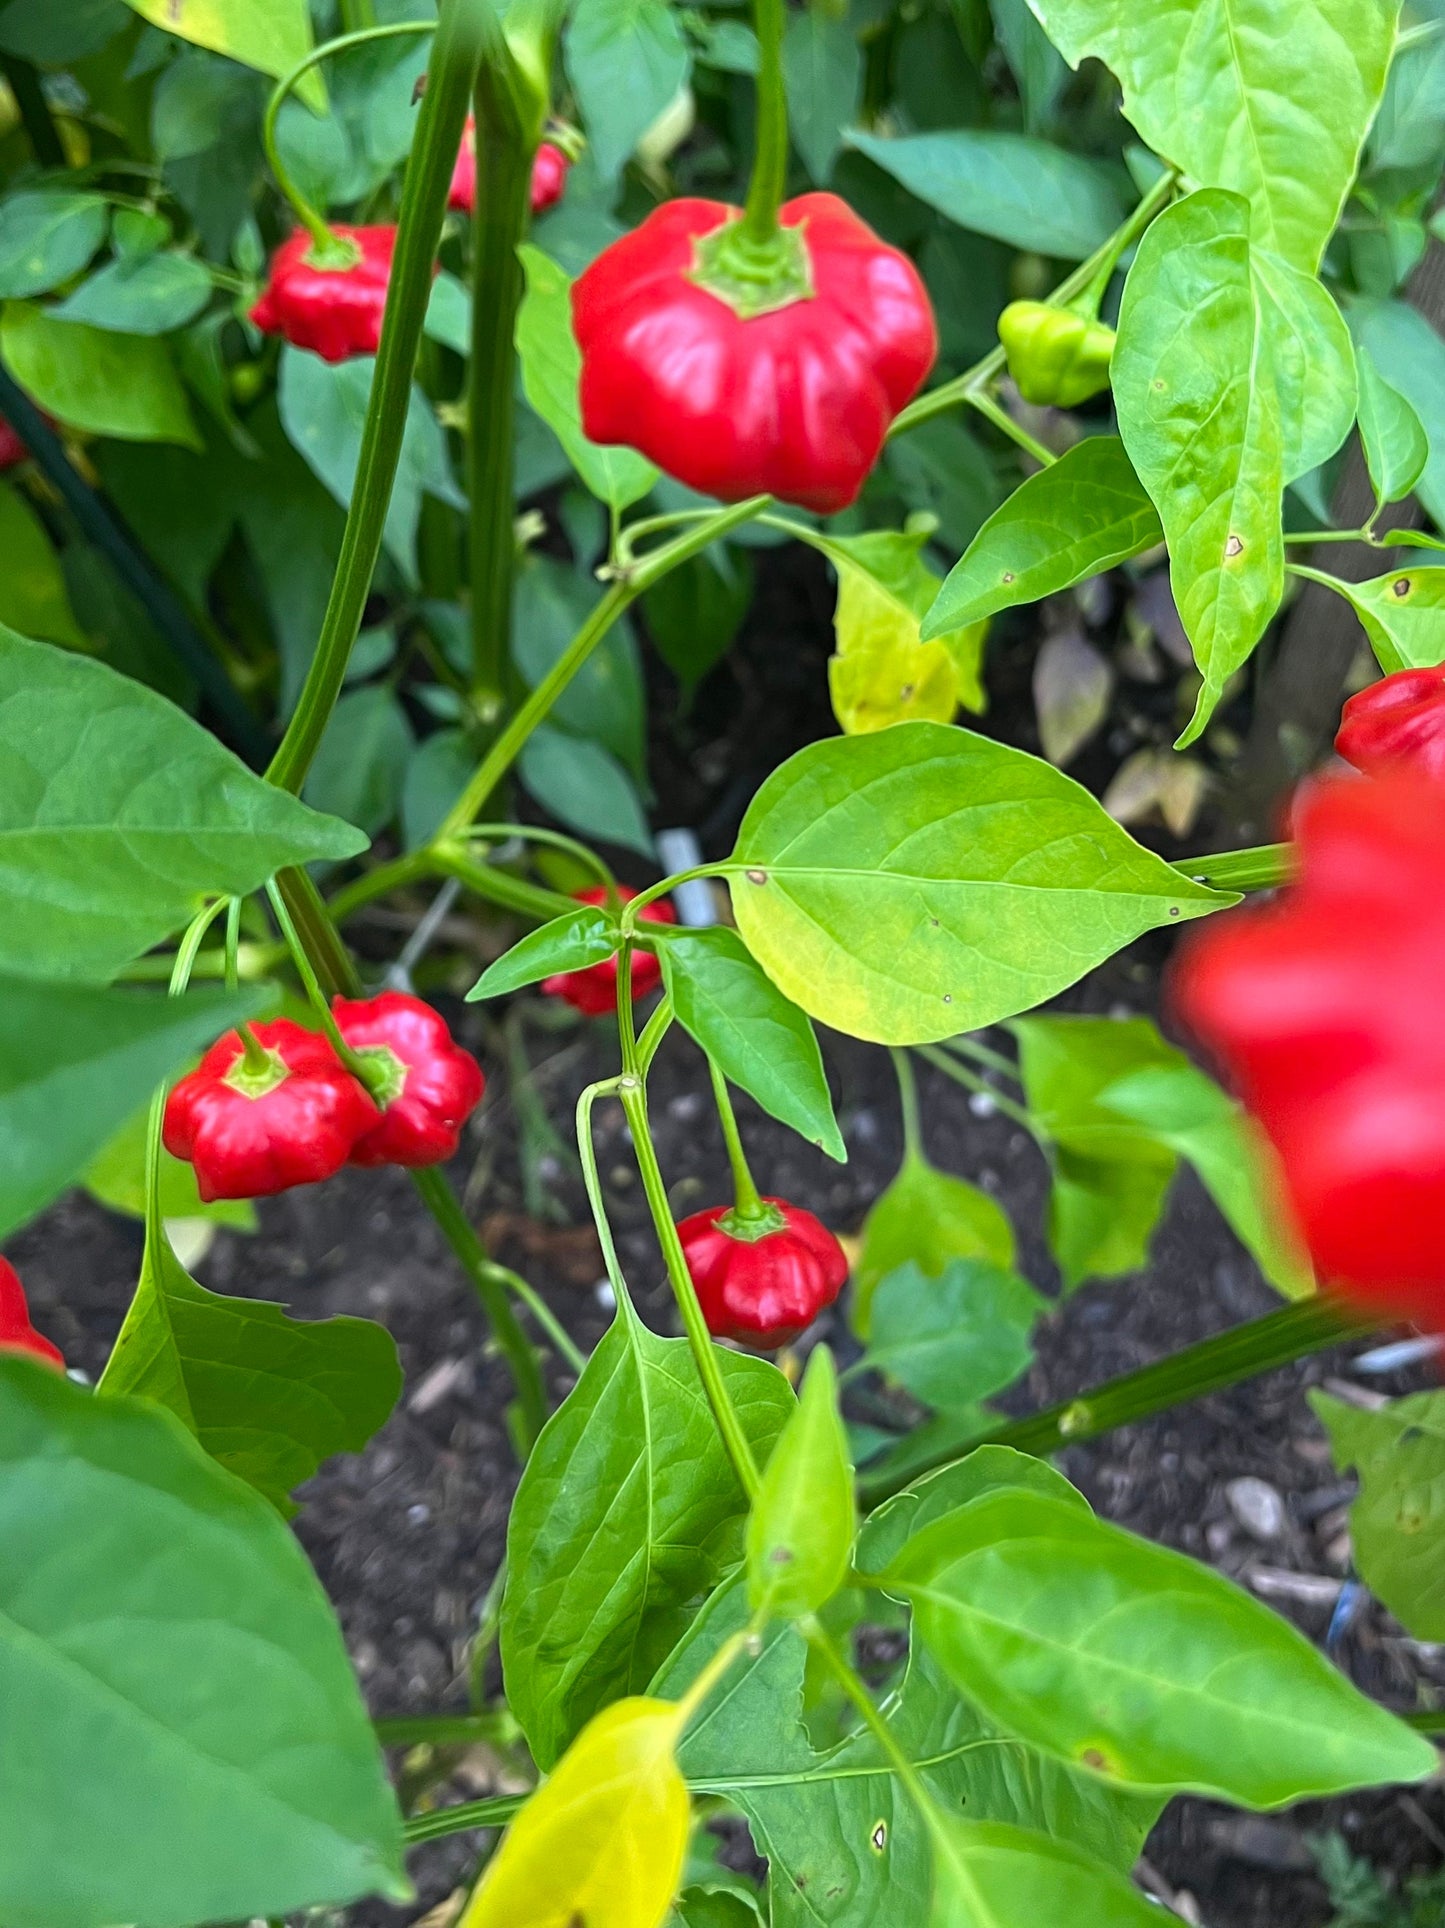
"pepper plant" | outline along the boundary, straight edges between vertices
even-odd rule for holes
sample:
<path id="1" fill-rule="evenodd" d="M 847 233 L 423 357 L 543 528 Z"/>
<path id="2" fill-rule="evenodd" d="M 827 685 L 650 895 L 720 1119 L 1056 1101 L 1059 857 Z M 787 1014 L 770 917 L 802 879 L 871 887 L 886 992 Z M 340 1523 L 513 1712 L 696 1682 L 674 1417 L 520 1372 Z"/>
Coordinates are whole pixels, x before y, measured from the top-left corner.
<path id="1" fill-rule="evenodd" d="M 1438 1325 L 1445 1288 L 1445 1079 L 1438 1020 L 1445 578 L 1423 519 L 1382 532 L 1389 504 L 1445 508 L 1440 342 L 1397 293 L 1422 251 L 1445 140 L 1423 112 L 1445 39 L 1390 0 L 1250 0 L 1239 10 L 1067 0 L 945 8 L 617 5 L 614 0 L 169 4 L 0 7 L 7 188 L 0 205 L 0 404 L 8 420 L 0 582 L 0 1232 L 80 1182 L 144 1220 L 140 1275 L 100 1382 L 77 1383 L 0 1268 L 0 1918 L 15 1928 L 251 1919 L 410 1893 L 408 1849 L 463 1829 L 479 1842 L 464 1928 L 649 1928 L 749 1922 L 1016 1928 L 1067 1916 L 1111 1928 L 1158 1918 L 1129 1875 L 1164 1803 L 1186 1790 L 1257 1809 L 1431 1774 L 1436 1751 L 1282 1620 L 1206 1567 L 1101 1520 L 1049 1459 L 1057 1448 L 1392 1321 Z M 494 1643 L 531 1790 L 404 1813 L 329 1606 L 286 1523 L 302 1481 L 384 1423 L 402 1380 L 384 1328 L 211 1293 L 186 1272 L 169 1229 L 351 1166 L 406 1168 L 476 1292 L 510 1379 L 519 1487 L 471 1672 L 482 1697 Z M 1352 698 L 1339 749 L 1362 774 L 1312 785 L 1286 842 L 1167 863 L 1057 766 L 984 732 L 991 623 L 1164 555 L 1192 669 L 1170 685 L 1179 735 L 1224 775 L 1255 655 L 1297 577 L 1328 585 L 1356 611 L 1386 681 Z M 495 940 L 472 999 L 542 995 L 606 1031 L 613 1069 L 577 1094 L 577 1149 L 617 1311 L 589 1357 L 529 1282 L 488 1254 L 446 1170 L 485 1081 L 440 1014 L 347 941 L 363 910 L 439 888 L 402 977 L 459 896 Z M 1065 1288 L 1138 1270 L 1180 1160 L 1190 1165 L 1285 1302 L 1279 1311 L 1030 1418 L 1006 1420 L 984 1403 L 1020 1377 L 1045 1297 L 1015 1270 L 1014 1228 L 989 1194 L 931 1161 L 913 1071 L 920 1058 L 1026 1126 L 1050 1166 L 1049 1236 Z M 656 875 L 634 618 L 687 687 L 726 652 L 743 616 L 752 550 L 807 544 L 837 577 L 830 733 L 762 775 L 728 849 Z M 1341 1463 L 1361 1472 L 1354 1531 L 1362 1576 L 1420 1637 L 1442 1639 L 1438 1523 L 1445 1394 L 1422 1392 L 1370 1413 L 1318 1400 Z M 846 1155 L 814 1024 L 893 1051 L 906 1155 L 853 1247 L 750 1167 L 732 1090 L 835 1159 Z M 649 1074 L 682 1033 L 702 1053 L 733 1191 L 677 1222 L 649 1122 Z M 1040 1008 L 1144 933 L 1194 923 L 1173 1006 L 1248 1110 L 1145 1017 L 1119 1021 Z M 592 1138 L 601 1100 L 619 1101 L 682 1330 L 651 1331 L 618 1258 Z M 1329 524 L 1329 494 L 1356 425 L 1375 505 L 1359 528 Z M 697 1830 L 722 1810 L 747 1822 L 767 1879 L 728 1876 Z M 497 1731 L 482 1706 L 407 1719 L 412 1743 Z M 1347 536 L 1379 552 L 1364 581 L 1295 558 Z M 883 1679 L 860 1674 L 854 1633 L 881 1624 L 905 1635 Z"/>

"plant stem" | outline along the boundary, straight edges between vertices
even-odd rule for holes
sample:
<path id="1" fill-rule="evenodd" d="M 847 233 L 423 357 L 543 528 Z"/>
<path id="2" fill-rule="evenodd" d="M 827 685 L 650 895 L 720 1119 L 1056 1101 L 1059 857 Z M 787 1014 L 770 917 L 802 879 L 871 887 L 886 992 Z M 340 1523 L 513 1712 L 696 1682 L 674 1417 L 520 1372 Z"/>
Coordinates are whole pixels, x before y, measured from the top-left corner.
<path id="1" fill-rule="evenodd" d="M 594 1104 L 599 1097 L 617 1095 L 620 1081 L 614 1077 L 586 1087 L 579 1096 L 576 1109 L 576 1131 L 579 1159 L 609 1282 L 619 1309 L 630 1306 L 630 1297 L 607 1214 L 596 1157 L 591 1121 Z"/>
<path id="2" fill-rule="evenodd" d="M 949 1051 L 963 1053 L 982 1065 L 1017 1083 L 1021 1082 L 1018 1064 L 1004 1054 L 979 1043 L 967 1034 L 959 1034 L 941 1041 L 940 1048 Z"/>
<path id="3" fill-rule="evenodd" d="M 383 1747 L 425 1745 L 446 1745 L 484 1743 L 497 1739 L 499 1723 L 496 1714 L 475 1714 L 387 1717 L 375 1719 L 372 1724 L 379 1745 Z"/>
<path id="4" fill-rule="evenodd" d="M 291 916 L 283 894 L 273 879 L 266 888 L 277 923 L 309 1001 L 324 1032 L 341 1062 L 368 1092 L 374 1089 L 375 1068 L 367 1065 L 349 1045 L 342 1034 Z"/>
<path id="5" fill-rule="evenodd" d="M 763 1215 L 762 1200 L 746 1159 L 734 1111 L 723 1075 L 710 1056 L 707 1062 L 731 1170 L 734 1192 L 734 1211 L 742 1219 L 757 1218 Z"/>
<path id="6" fill-rule="evenodd" d="M 905 1050 L 890 1046 L 889 1052 L 898 1084 L 901 1110 L 905 1160 L 924 1157 L 920 1111 L 916 1080 Z"/>
<path id="7" fill-rule="evenodd" d="M 760 53 L 757 87 L 757 119 L 754 157 L 742 227 L 743 234 L 752 243 L 767 243 L 778 230 L 778 210 L 786 189 L 788 146 L 787 104 L 782 68 L 782 45 L 785 21 L 785 0 L 754 0 L 754 18 Z"/>
<path id="8" fill-rule="evenodd" d="M 984 416 L 1044 468 L 1052 465 L 1057 459 L 1055 455 L 1012 418 L 988 390 L 975 386 L 968 390 L 964 399 L 978 412 Z"/>
<path id="9" fill-rule="evenodd" d="M 1244 891 L 1277 887 L 1292 881 L 1294 873 L 1294 848 L 1288 842 L 1184 859 L 1172 866 L 1191 880 L 1219 889 Z"/>
<path id="10" fill-rule="evenodd" d="M 912 1048 L 939 1071 L 972 1092 L 986 1097 L 998 1112 L 1025 1128 L 1036 1139 L 1040 1137 L 1039 1128 L 1027 1108 L 999 1090 L 938 1047 L 925 1045 Z"/>
<path id="11" fill-rule="evenodd" d="M 530 1794 L 515 1794 L 462 1803 L 408 1818 L 403 1823 L 403 1836 L 408 1847 L 465 1830 L 505 1826 L 521 1809 L 529 1798 Z"/>
<path id="12" fill-rule="evenodd" d="M 1003 1444 L 1042 1457 L 1065 1445 L 1084 1441 L 1272 1370 L 1317 1351 L 1347 1342 L 1376 1330 L 1381 1319 L 1362 1316 L 1323 1296 L 1314 1296 L 1230 1329 L 1134 1372 L 1112 1379 L 1070 1400 L 1023 1419 L 1004 1423 L 974 1443 Z M 859 1490 L 863 1505 L 872 1508 L 897 1490 L 900 1483 L 887 1479 L 863 1480 Z M 910 1472 L 909 1481 L 958 1456 L 948 1452 Z"/>
<path id="13" fill-rule="evenodd" d="M 1286 545 L 1304 545 L 1312 547 L 1320 544 L 1352 542 L 1367 542 L 1380 547 L 1384 546 L 1365 528 L 1347 530 L 1317 530 L 1285 533 L 1283 540 Z"/>
<path id="14" fill-rule="evenodd" d="M 314 656 L 296 708 L 268 772 L 271 782 L 298 794 L 338 697 L 379 554 L 386 514 L 400 456 L 413 376 L 449 188 L 491 0 L 448 0 L 437 29 L 413 150 L 406 172 L 398 232 L 380 342 L 362 435 L 357 471 L 336 571 Z"/>
<path id="15" fill-rule="evenodd" d="M 372 901 L 435 875 L 438 861 L 430 850 L 424 849 L 378 864 L 340 889 L 328 900 L 327 911 L 333 923 L 340 925 Z"/>
<path id="16" fill-rule="evenodd" d="M 32 62 L 11 54 L 0 54 L 0 70 L 11 89 L 37 163 L 42 169 L 58 169 L 67 166 L 64 145 L 44 94 L 38 71 Z"/>
<path id="17" fill-rule="evenodd" d="M 541 923 L 576 910 L 576 900 L 528 881 L 470 856 L 460 846 L 435 845 L 430 853 L 434 866 L 445 875 L 453 876 L 475 894 Z"/>
<path id="18" fill-rule="evenodd" d="M 800 1628 L 809 1646 L 824 1663 L 859 1713 L 892 1768 L 927 1821 L 933 1808 L 933 1801 L 914 1762 L 910 1759 L 862 1680 L 817 1620 L 811 1618 L 800 1623 Z"/>

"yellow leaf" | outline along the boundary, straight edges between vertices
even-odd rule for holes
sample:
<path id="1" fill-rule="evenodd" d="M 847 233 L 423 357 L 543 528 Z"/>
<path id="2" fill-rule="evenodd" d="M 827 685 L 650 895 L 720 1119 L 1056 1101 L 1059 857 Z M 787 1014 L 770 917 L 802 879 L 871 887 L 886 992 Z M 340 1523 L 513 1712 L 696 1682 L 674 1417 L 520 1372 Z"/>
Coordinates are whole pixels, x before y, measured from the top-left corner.
<path id="1" fill-rule="evenodd" d="M 280 79 L 311 50 L 313 43 L 307 0 L 127 0 L 132 9 L 156 27 Z M 313 68 L 300 82 L 295 91 L 318 112 L 326 111 L 326 95 L 319 73 Z"/>
<path id="2" fill-rule="evenodd" d="M 689 1831 L 689 1792 L 675 1761 L 675 1747 L 688 1712 L 685 1706 L 636 1696 L 611 1704 L 587 1724 L 552 1773 L 513 1822 L 461 1920 L 460 1928 L 660 1928 L 680 1885 Z"/>

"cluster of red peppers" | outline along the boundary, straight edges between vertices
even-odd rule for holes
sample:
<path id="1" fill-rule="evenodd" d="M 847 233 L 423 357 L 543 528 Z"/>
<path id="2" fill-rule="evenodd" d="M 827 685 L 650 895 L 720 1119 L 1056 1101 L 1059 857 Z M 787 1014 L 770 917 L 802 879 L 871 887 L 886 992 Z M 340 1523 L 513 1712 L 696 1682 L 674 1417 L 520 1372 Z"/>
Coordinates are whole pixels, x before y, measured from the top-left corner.
<path id="1" fill-rule="evenodd" d="M 534 157 L 530 185 L 530 210 L 534 216 L 546 211 L 562 199 L 571 160 L 561 147 L 550 141 L 543 141 L 539 146 Z M 476 209 L 476 134 L 474 117 L 468 117 L 449 191 L 448 205 L 452 210 L 471 215 Z"/>
<path id="2" fill-rule="evenodd" d="M 328 1037 L 283 1018 L 257 1024 L 244 1035 L 228 1031 L 169 1094 L 162 1135 L 170 1153 L 193 1164 L 202 1200 L 265 1196 L 330 1177 L 344 1165 L 421 1167 L 444 1161 L 456 1152 L 462 1128 L 483 1095 L 485 1079 L 475 1057 L 454 1043 L 444 1019 L 420 999 L 390 990 L 365 1000 L 335 999 L 332 1010 L 339 1033 L 365 1078 L 344 1063 Z"/>

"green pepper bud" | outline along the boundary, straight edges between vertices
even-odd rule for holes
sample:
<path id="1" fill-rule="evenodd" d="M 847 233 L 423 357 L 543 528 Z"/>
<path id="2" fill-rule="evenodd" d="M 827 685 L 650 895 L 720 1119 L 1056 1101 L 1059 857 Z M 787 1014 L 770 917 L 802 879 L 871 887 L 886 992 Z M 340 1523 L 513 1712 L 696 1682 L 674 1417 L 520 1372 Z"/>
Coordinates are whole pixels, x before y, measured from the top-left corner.
<path id="1" fill-rule="evenodd" d="M 1003 310 L 997 329 L 1006 354 L 1009 370 L 1024 400 L 1038 406 L 1074 407 L 1109 387 L 1109 366 L 1116 335 L 1105 323 L 1071 310 L 1032 300 L 1016 300 Z"/>

